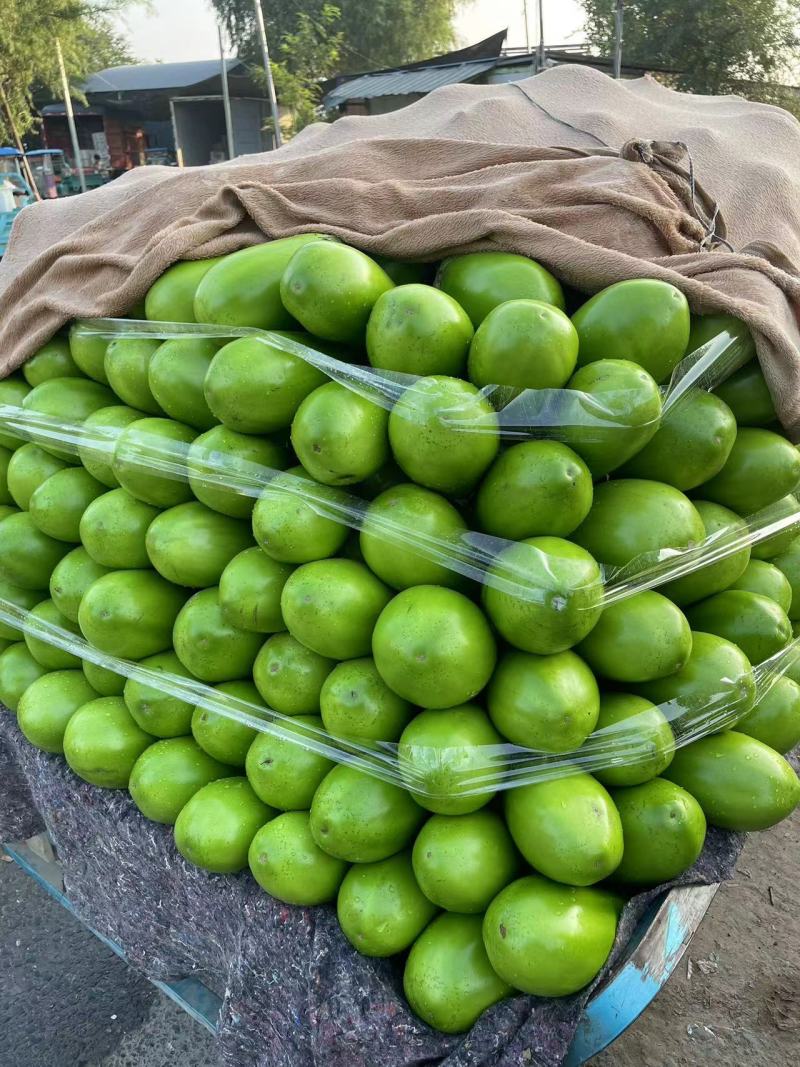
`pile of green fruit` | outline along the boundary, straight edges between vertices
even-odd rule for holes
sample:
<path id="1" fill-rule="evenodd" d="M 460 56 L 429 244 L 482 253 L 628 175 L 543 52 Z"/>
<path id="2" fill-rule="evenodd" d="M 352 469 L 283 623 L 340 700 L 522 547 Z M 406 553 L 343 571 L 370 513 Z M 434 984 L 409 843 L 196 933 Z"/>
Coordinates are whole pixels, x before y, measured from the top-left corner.
<path id="1" fill-rule="evenodd" d="M 745 519 L 767 508 L 788 518 L 799 512 L 800 454 L 781 432 L 745 327 L 721 316 L 692 319 L 684 295 L 662 280 L 624 281 L 581 301 L 534 260 L 494 251 L 458 256 L 432 267 L 375 259 L 312 233 L 258 245 L 215 260 L 178 263 L 157 280 L 131 318 L 230 327 L 235 339 L 200 329 L 164 340 L 132 325 L 112 337 L 78 322 L 0 384 L 0 405 L 63 427 L 62 435 L 21 434 L 19 422 L 0 422 L 0 601 L 28 611 L 25 624 L 0 623 L 0 696 L 33 746 L 64 755 L 75 774 L 99 787 L 125 789 L 146 818 L 174 826 L 175 845 L 188 862 L 221 874 L 249 868 L 266 893 L 303 907 L 335 901 L 344 936 L 366 956 L 403 955 L 405 992 L 413 1011 L 440 1031 L 463 1032 L 490 1005 L 515 991 L 558 997 L 585 987 L 608 959 L 624 894 L 677 877 L 700 856 L 708 824 L 735 830 L 764 829 L 789 815 L 800 800 L 799 780 L 784 755 L 800 741 L 800 668 L 754 672 L 790 645 L 800 612 L 800 541 L 796 524 L 763 540 L 750 537 Z M 713 392 L 694 387 L 665 408 L 666 384 L 685 355 L 727 331 L 749 359 Z M 694 549 L 725 532 L 743 534 L 737 549 L 660 585 L 609 598 L 606 579 Z M 676 745 L 716 708 L 716 732 Z M 113 671 L 79 642 L 143 669 Z M 75 638 L 66 648 L 48 639 L 48 625 Z M 323 356 L 303 360 L 301 344 Z"/>

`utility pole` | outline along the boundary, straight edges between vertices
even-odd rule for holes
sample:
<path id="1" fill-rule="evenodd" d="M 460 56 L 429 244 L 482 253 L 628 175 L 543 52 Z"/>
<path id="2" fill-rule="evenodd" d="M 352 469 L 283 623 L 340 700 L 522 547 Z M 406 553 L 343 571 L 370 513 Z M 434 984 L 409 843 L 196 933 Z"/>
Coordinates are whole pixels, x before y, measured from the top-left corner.
<path id="1" fill-rule="evenodd" d="M 59 39 L 55 38 L 56 53 L 61 77 L 65 107 L 76 167 L 82 192 L 86 192 L 86 183 L 80 152 L 68 81 Z"/>
<path id="2" fill-rule="evenodd" d="M 526 52 L 530 53 L 530 39 L 529 28 L 528 13 L 527 0 L 523 0 L 524 31 L 525 35 Z"/>
<path id="3" fill-rule="evenodd" d="M 254 0 L 254 6 L 257 30 L 260 41 L 266 78 L 274 129 L 274 141 L 276 149 L 282 146 L 282 140 L 280 128 L 278 105 L 272 75 L 265 24 L 260 0 Z"/>
<path id="4" fill-rule="evenodd" d="M 235 153 L 231 109 L 225 52 L 223 43 L 222 28 L 218 23 L 218 37 L 221 71 L 221 77 L 228 152 L 228 159 L 233 160 Z"/>
<path id="5" fill-rule="evenodd" d="M 537 0 L 538 18 L 538 66 L 540 71 L 544 69 L 545 65 L 544 23 L 544 19 L 543 10 L 544 0 Z"/>
<path id="6" fill-rule="evenodd" d="M 622 53 L 623 35 L 624 0 L 615 0 L 615 39 L 613 63 L 614 77 L 618 81 L 621 77 Z"/>

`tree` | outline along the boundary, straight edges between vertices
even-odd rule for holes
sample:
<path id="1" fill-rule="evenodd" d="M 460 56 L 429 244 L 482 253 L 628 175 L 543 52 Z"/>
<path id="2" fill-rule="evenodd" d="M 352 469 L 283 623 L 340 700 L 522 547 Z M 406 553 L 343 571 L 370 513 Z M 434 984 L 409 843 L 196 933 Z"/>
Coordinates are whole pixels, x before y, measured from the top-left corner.
<path id="1" fill-rule="evenodd" d="M 22 136 L 37 124 L 32 102 L 34 91 L 41 89 L 60 94 L 60 79 L 53 39 L 59 39 L 75 96 L 80 99 L 79 83 L 92 71 L 118 63 L 131 61 L 131 57 L 122 39 L 114 30 L 109 15 L 124 6 L 124 0 L 107 0 L 103 3 L 92 3 L 87 0 L 4 0 L 0 5 L 0 81 L 12 120 Z M 7 144 L 12 136 L 5 108 L 0 108 L 0 141 Z"/>
<path id="2" fill-rule="evenodd" d="M 292 118 L 292 135 L 320 117 L 320 80 L 331 76 L 337 70 L 343 34 L 339 29 L 340 9 L 332 4 L 324 4 L 318 18 L 312 20 L 305 12 L 298 13 L 296 32 L 285 34 L 281 41 L 278 60 L 272 64 L 277 96 L 283 106 L 290 110 Z M 262 68 L 258 67 L 257 71 L 261 79 L 265 79 Z"/>
<path id="3" fill-rule="evenodd" d="M 627 0 L 624 10 L 623 61 L 668 68 L 675 72 L 666 79 L 678 90 L 707 94 L 734 93 L 797 110 L 796 98 L 782 82 L 800 55 L 798 4 L 789 0 Z M 584 0 L 588 41 L 606 56 L 612 54 L 614 38 L 614 5 L 612 0 Z"/>

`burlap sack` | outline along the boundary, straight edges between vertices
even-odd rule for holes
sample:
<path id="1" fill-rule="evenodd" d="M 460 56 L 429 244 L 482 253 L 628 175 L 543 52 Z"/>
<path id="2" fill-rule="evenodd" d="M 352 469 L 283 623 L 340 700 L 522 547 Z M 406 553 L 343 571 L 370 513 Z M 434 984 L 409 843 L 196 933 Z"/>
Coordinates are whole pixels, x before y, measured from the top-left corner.
<path id="1" fill-rule="evenodd" d="M 374 119 L 350 118 L 310 128 L 279 152 L 245 157 L 223 165 L 186 170 L 143 168 L 80 198 L 35 205 L 21 213 L 0 270 L 0 373 L 10 372 L 71 318 L 123 314 L 175 259 L 212 256 L 263 240 L 313 229 L 336 235 L 368 252 L 430 260 L 455 252 L 497 248 L 532 255 L 577 289 L 590 292 L 617 280 L 645 276 L 659 277 L 681 287 L 696 312 L 728 311 L 749 322 L 782 423 L 793 438 L 800 438 L 800 277 L 794 263 L 800 263 L 800 125 L 783 110 L 730 97 L 698 97 L 674 93 L 648 78 L 617 83 L 598 72 L 568 65 L 516 84 L 446 87 L 406 109 Z"/>

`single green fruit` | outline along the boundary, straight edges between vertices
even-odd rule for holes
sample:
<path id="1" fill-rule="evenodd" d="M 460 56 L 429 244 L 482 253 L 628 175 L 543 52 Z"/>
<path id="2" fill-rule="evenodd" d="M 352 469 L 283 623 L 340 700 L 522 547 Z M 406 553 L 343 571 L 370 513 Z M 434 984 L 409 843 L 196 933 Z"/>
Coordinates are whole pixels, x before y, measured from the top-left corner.
<path id="1" fill-rule="evenodd" d="M 568 317 L 559 308 L 537 300 L 507 300 L 493 309 L 478 327 L 469 350 L 468 377 L 479 388 L 495 385 L 512 387 L 514 397 L 525 389 L 559 389 L 565 385 L 575 370 L 578 356 L 578 335 Z M 458 371 L 440 371 L 437 373 L 458 373 Z"/>
<path id="2" fill-rule="evenodd" d="M 157 738 L 170 738 L 185 735 L 190 732 L 194 706 L 191 700 L 183 699 L 164 688 L 133 677 L 124 680 L 124 698 L 129 711 L 141 728 Z M 145 658 L 140 665 L 150 671 L 161 672 L 190 680 L 192 676 L 181 663 L 174 651 L 170 650 Z"/>
<path id="3" fill-rule="evenodd" d="M 794 523 L 785 527 L 775 534 L 752 545 L 751 550 L 752 558 L 756 560 L 768 560 L 787 551 L 792 542 L 797 538 L 800 531 L 800 503 L 794 494 L 789 494 L 773 504 L 762 514 L 760 521 L 766 521 L 767 528 L 773 524 L 790 516 L 795 519 Z"/>
<path id="4" fill-rule="evenodd" d="M 738 732 L 754 738 L 780 753 L 785 754 L 792 750 L 800 741 L 800 685 L 790 677 L 784 676 L 776 679 L 764 695 L 759 697 L 751 711 L 735 725 Z"/>
<path id="5" fill-rule="evenodd" d="M 268 330 L 291 329 L 294 322 L 280 300 L 280 281 L 294 253 L 305 244 L 327 239 L 315 234 L 303 234 L 248 247 L 223 257 L 201 279 L 194 298 L 194 315 L 197 322 L 256 327 Z"/>
<path id="6" fill-rule="evenodd" d="M 10 602 L 23 610 L 28 611 L 41 601 L 47 598 L 44 591 L 21 588 L 0 577 L 0 599 Z M 1 622 L 0 627 L 0 640 L 13 641 L 20 641 L 21 628 L 13 623 Z"/>
<path id="7" fill-rule="evenodd" d="M 755 345 L 749 330 L 745 323 L 727 314 L 718 313 L 705 315 L 692 316 L 689 343 L 686 351 L 693 354 L 702 347 L 705 354 L 717 353 L 725 355 L 725 364 L 740 366 L 756 357 Z M 733 407 L 727 398 L 722 396 L 726 403 Z M 737 423 L 745 424 L 737 415 Z M 703 348 L 709 344 L 709 349 Z"/>
<path id="8" fill-rule="evenodd" d="M 728 459 L 716 476 L 702 486 L 701 495 L 735 511 L 742 516 L 748 516 L 774 503 L 794 490 L 800 480 L 800 453 L 791 443 L 777 433 L 759 428 L 741 427 Z"/>
<path id="9" fill-rule="evenodd" d="M 83 424 L 83 432 L 78 448 L 78 455 L 85 469 L 102 484 L 110 488 L 119 487 L 119 482 L 113 470 L 113 457 L 117 439 L 122 430 L 133 422 L 145 418 L 141 412 L 123 405 L 99 408 L 86 418 Z"/>
<path id="10" fill-rule="evenodd" d="M 329 382 L 316 389 L 302 401 L 292 422 L 291 439 L 293 448 L 306 471 L 317 481 L 329 485 L 347 485 L 359 482 L 376 473 L 389 458 L 387 428 L 389 415 L 383 407 L 337 382 Z"/>
<path id="11" fill-rule="evenodd" d="M 578 360 L 580 365 L 610 358 L 630 360 L 644 367 L 658 383 L 666 379 L 684 356 L 690 336 L 690 315 L 688 303 L 683 293 L 671 284 L 653 279 L 634 279 L 616 283 L 600 291 L 579 308 L 572 317 L 580 342 Z"/>
<path id="12" fill-rule="evenodd" d="M 704 540 L 706 533 L 703 522 L 695 506 L 683 493 L 671 486 L 657 482 L 637 479 L 619 479 L 595 485 L 594 500 L 590 514 L 573 535 L 574 540 L 602 563 L 614 567 L 626 567 L 631 564 L 638 570 L 669 556 L 668 550 L 692 548 Z"/>
<path id="13" fill-rule="evenodd" d="M 21 403 L 24 409 L 46 415 L 71 429 L 76 429 L 91 413 L 115 402 L 114 393 L 96 382 L 77 378 L 54 378 L 44 382 L 30 391 Z M 75 463 L 76 443 L 65 440 L 66 448 L 61 448 L 42 439 L 41 447 L 49 453 L 70 463 Z"/>
<path id="14" fill-rule="evenodd" d="M 215 699 L 216 703 L 222 705 L 230 715 L 214 707 L 196 706 L 192 716 L 191 731 L 198 744 L 212 757 L 228 765 L 243 768 L 248 750 L 258 734 L 257 729 L 234 716 L 242 712 L 254 718 L 263 718 L 265 710 L 258 692 L 252 681 L 227 681 L 214 687 L 219 695 Z M 246 708 L 240 707 L 241 703 L 247 704 Z"/>
<path id="15" fill-rule="evenodd" d="M 262 642 L 259 634 L 240 630 L 228 623 L 221 610 L 218 588 L 212 587 L 196 593 L 183 606 L 174 622 L 173 641 L 176 654 L 190 673 L 204 682 L 232 681 L 249 676 Z"/>
<path id="16" fill-rule="evenodd" d="M 397 751 L 399 770 L 409 791 L 419 805 L 437 814 L 460 815 L 475 811 L 490 802 L 503 771 L 503 760 L 500 754 L 503 740 L 494 728 L 485 712 L 477 705 L 465 704 L 459 707 L 421 711 L 405 728 L 400 738 Z"/>
<path id="17" fill-rule="evenodd" d="M 227 622 L 238 629 L 260 633 L 276 633 L 286 629 L 280 608 L 280 599 L 283 588 L 294 567 L 277 562 L 257 547 L 249 547 L 235 555 L 226 565 L 219 579 L 219 594 L 222 613 Z"/>
<path id="18" fill-rule="evenodd" d="M 403 852 L 378 862 L 356 864 L 347 872 L 339 890 L 337 901 L 337 915 L 342 932 L 351 944 L 360 954 L 370 957 L 388 957 L 404 951 L 411 946 L 438 910 L 422 892 L 415 879 L 410 853 Z"/>
<path id="19" fill-rule="evenodd" d="M 52 378 L 83 377 L 83 374 L 74 361 L 70 352 L 69 340 L 65 337 L 56 335 L 30 357 L 22 367 L 22 373 L 29 386 L 34 387 Z"/>
<path id="20" fill-rule="evenodd" d="M 767 829 L 791 814 L 800 801 L 800 782 L 793 768 L 780 754 L 754 738 L 730 730 L 703 738 L 679 750 L 665 776 L 693 795 L 702 808 L 709 823 L 726 830 L 745 831 Z"/>
<path id="21" fill-rule="evenodd" d="M 355 863 L 370 863 L 389 857 L 409 844 L 423 818 L 423 812 L 406 791 L 347 765 L 339 765 L 332 769 L 318 787 L 310 808 L 310 830 L 316 844 L 330 855 Z"/>
<path id="22" fill-rule="evenodd" d="M 253 678 L 259 692 L 269 707 L 283 714 L 290 715 L 312 714 L 318 712 L 322 686 L 334 666 L 334 661 L 322 656 L 306 647 L 288 633 L 278 633 L 265 642 L 260 650 L 253 666 Z"/>
<path id="23" fill-rule="evenodd" d="M 404 993 L 413 1012 L 437 1031 L 455 1034 L 469 1030 L 486 1009 L 512 994 L 512 988 L 497 975 L 490 965 L 481 934 L 482 917 L 447 913 L 436 918 L 417 939 L 408 955 L 403 976 Z"/>
<path id="24" fill-rule="evenodd" d="M 245 764 L 247 777 L 256 793 L 266 803 L 280 810 L 309 810 L 318 786 L 335 764 L 314 750 L 313 745 L 325 739 L 322 720 L 318 715 L 296 716 L 289 721 L 273 724 L 285 733 L 284 737 L 274 732 L 261 732 L 256 735 L 246 754 Z"/>
<path id="25" fill-rule="evenodd" d="M 318 241 L 301 247 L 291 259 L 280 281 L 280 294 L 283 305 L 310 333 L 325 340 L 344 343 L 363 343 L 368 320 L 371 312 L 381 294 L 393 288 L 394 284 L 387 274 L 368 256 L 354 248 L 326 241 Z"/>
<path id="26" fill-rule="evenodd" d="M 278 470 L 283 470 L 288 462 L 287 452 L 283 447 L 270 440 L 240 434 L 221 426 L 217 426 L 196 438 L 188 454 L 189 485 L 196 498 L 211 509 L 236 518 L 247 519 L 252 513 L 255 501 L 265 482 Z"/>
<path id="27" fill-rule="evenodd" d="M 29 507 L 31 519 L 42 532 L 61 541 L 76 543 L 80 540 L 79 528 L 82 516 L 92 501 L 105 492 L 105 487 L 81 467 L 69 467 L 55 473 L 37 488 L 31 497 Z"/>
<path id="28" fill-rule="evenodd" d="M 421 376 L 433 374 L 461 376 L 465 370 L 473 328 L 468 316 L 457 302 L 447 294 L 429 285 L 405 284 L 386 291 L 376 301 L 367 324 L 366 347 L 370 364 L 377 369 Z"/>
<path id="29" fill-rule="evenodd" d="M 675 740 L 670 727 L 663 713 L 646 699 L 631 693 L 605 693 L 601 698 L 597 728 L 589 746 L 597 756 L 598 766 L 593 771 L 596 778 L 608 788 L 638 785 L 660 775 L 669 765 L 675 752 Z"/>
<path id="30" fill-rule="evenodd" d="M 682 606 L 696 602 L 728 588 L 741 577 L 749 562 L 751 549 L 747 543 L 748 528 L 745 522 L 733 512 L 717 504 L 705 501 L 693 500 L 694 506 L 702 521 L 706 535 L 704 540 L 705 552 L 715 552 L 725 545 L 739 545 L 736 551 L 718 561 L 701 566 L 685 575 L 661 586 L 661 592 L 675 603 Z"/>
<path id="31" fill-rule="evenodd" d="M 372 637 L 372 650 L 378 672 L 390 688 L 406 701 L 430 708 L 449 708 L 469 700 L 480 692 L 488 682 L 496 662 L 495 641 L 486 618 L 474 603 L 458 592 L 438 586 L 415 586 L 396 595 L 379 615 Z"/>
<path id="32" fill-rule="evenodd" d="M 9 461 L 7 471 L 7 483 L 9 494 L 14 502 L 23 510 L 28 510 L 33 493 L 55 473 L 68 467 L 64 461 L 55 457 L 33 442 L 28 442 L 15 450 Z"/>
<path id="33" fill-rule="evenodd" d="M 82 668 L 85 678 L 99 696 L 119 696 L 123 695 L 126 680 L 125 676 L 107 668 L 95 664 L 85 658 L 82 662 Z"/>
<path id="34" fill-rule="evenodd" d="M 417 585 L 459 586 L 465 584 L 463 576 L 435 558 L 425 558 L 433 554 L 439 558 L 458 552 L 467 527 L 460 513 L 446 499 L 431 491 L 408 483 L 389 488 L 371 502 L 363 518 L 359 542 L 365 561 L 372 571 L 392 588 L 401 590 Z M 426 556 L 416 550 L 419 545 L 427 546 Z"/>
<path id="35" fill-rule="evenodd" d="M 21 731 L 30 743 L 42 750 L 50 753 L 63 754 L 64 732 L 70 719 L 77 709 L 97 696 L 80 670 L 60 670 L 46 673 L 32 682 L 19 698 L 17 716 Z"/>
<path id="36" fill-rule="evenodd" d="M 159 741 L 149 746 L 137 759 L 131 771 L 128 787 L 131 798 L 145 817 L 156 822 L 173 825 L 182 809 L 196 792 L 211 782 L 230 775 L 232 769 L 216 761 L 201 749 L 191 737 L 180 736 Z"/>
<path id="37" fill-rule="evenodd" d="M 501 551 L 486 575 L 483 591 L 483 604 L 493 624 L 504 638 L 516 648 L 542 655 L 564 651 L 581 641 L 593 628 L 601 614 L 603 586 L 601 571 L 595 559 L 579 546 L 556 537 L 537 537 L 513 544 Z"/>
<path id="38" fill-rule="evenodd" d="M 290 350 L 292 343 L 314 348 L 316 343 L 310 335 L 300 332 L 278 334 L 291 344 L 284 345 L 277 337 L 240 337 L 226 344 L 214 356 L 205 378 L 204 391 L 207 404 L 218 420 L 233 431 L 252 434 L 274 433 L 289 427 L 300 404 L 311 392 L 328 381 L 327 375 Z"/>
<path id="39" fill-rule="evenodd" d="M 46 590 L 52 573 L 56 565 L 71 548 L 69 544 L 53 539 L 39 530 L 27 512 L 21 512 L 7 517 L 0 522 L 0 575 L 6 582 L 26 590 Z"/>
<path id="40" fill-rule="evenodd" d="M 305 811 L 293 811 L 278 815 L 259 830 L 254 838 L 249 851 L 250 870 L 261 887 L 273 897 L 285 903 L 306 907 L 322 904 L 334 899 L 347 869 L 347 864 L 323 851 L 315 842 L 309 826 L 309 813 Z"/>
<path id="41" fill-rule="evenodd" d="M 83 513 L 79 528 L 80 539 L 86 551 L 94 562 L 106 568 L 119 569 L 136 569 L 147 568 L 151 565 L 146 546 L 146 535 L 149 527 L 159 514 L 158 508 L 139 500 L 124 489 L 120 488 L 105 493 L 92 502 Z"/>
<path id="42" fill-rule="evenodd" d="M 81 633 L 77 623 L 68 619 L 58 610 L 53 601 L 48 599 L 42 601 L 29 611 L 28 617 L 23 627 L 24 640 L 32 656 L 47 670 L 52 671 L 79 668 L 81 664 L 80 657 L 49 642 L 38 634 L 38 623 L 47 628 L 52 626 L 81 638 Z"/>
<path id="43" fill-rule="evenodd" d="M 289 632 L 306 646 L 324 656 L 340 660 L 363 656 L 370 652 L 373 631 L 379 616 L 391 598 L 390 592 L 364 565 L 350 560 L 335 559 L 312 562 L 297 568 L 288 579 L 281 594 L 281 611 Z"/>
<path id="44" fill-rule="evenodd" d="M 788 615 L 791 620 L 800 620 L 800 537 L 796 537 L 785 551 L 773 557 L 771 562 L 782 572 L 789 582 L 792 589 L 792 600 Z M 0 524 L 0 532 L 4 526 Z M 0 559 L 0 568 L 3 563 Z"/>
<path id="45" fill-rule="evenodd" d="M 146 547 L 150 562 L 162 576 L 176 584 L 197 589 L 216 585 L 229 562 L 240 552 L 253 544 L 248 524 L 213 511 L 197 501 L 190 501 L 163 512 L 155 517 L 147 530 Z"/>
<path id="46" fill-rule="evenodd" d="M 594 671 L 606 678 L 621 682 L 642 682 L 672 674 L 684 666 L 691 652 L 692 642 L 690 626 L 685 616 L 673 602 L 657 592 L 647 590 L 606 606 L 594 628 L 577 649 Z"/>
<path id="47" fill-rule="evenodd" d="M 179 261 L 171 265 L 153 284 L 147 292 L 144 299 L 145 316 L 149 321 L 191 323 L 197 321 L 194 312 L 194 300 L 198 286 L 209 270 L 218 263 L 222 262 L 224 257 L 189 261 Z"/>
<path id="48" fill-rule="evenodd" d="M 152 737 L 139 728 L 128 711 L 122 698 L 117 696 L 96 698 L 83 705 L 72 715 L 65 729 L 63 744 L 66 760 L 71 770 L 81 778 L 94 785 L 111 789 L 127 788 L 132 769 L 138 758 L 153 741 Z"/>
<path id="49" fill-rule="evenodd" d="M 89 377 L 102 384 L 108 384 L 104 363 L 105 353 L 110 339 L 93 332 L 93 327 L 75 321 L 71 326 L 69 332 L 69 348 L 73 360 L 80 370 Z"/>
<path id="50" fill-rule="evenodd" d="M 488 711 L 495 726 L 502 735 L 514 744 L 547 752 L 566 752 L 580 746 L 596 726 L 600 703 L 600 694 L 593 674 L 583 661 L 570 650 L 544 656 L 509 650 L 501 658 L 489 685 L 486 699 Z"/>
<path id="51" fill-rule="evenodd" d="M 622 821 L 624 847 L 623 858 L 614 875 L 615 880 L 638 885 L 654 885 L 672 880 L 693 866 L 702 851 L 706 834 L 706 820 L 702 809 L 692 795 L 670 781 L 660 778 L 654 778 L 642 784 L 612 791 L 612 797 Z"/>
<path id="52" fill-rule="evenodd" d="M 541 535 L 566 537 L 585 519 L 591 507 L 593 496 L 592 477 L 584 462 L 572 449 L 557 441 L 527 441 L 503 451 L 488 470 L 480 485 L 475 502 L 475 511 L 479 528 L 488 534 L 517 541 Z"/>
<path id="53" fill-rule="evenodd" d="M 148 387 L 158 407 L 170 417 L 199 431 L 209 430 L 220 421 L 211 411 L 204 395 L 204 382 L 213 358 L 223 343 L 221 339 L 196 337 L 190 336 L 163 341 L 152 355 L 148 368 Z"/>
<path id="54" fill-rule="evenodd" d="M 13 712 L 18 710 L 19 702 L 24 692 L 39 678 L 48 673 L 31 655 L 25 642 L 17 642 L 8 646 L 0 655 L 0 702 Z"/>
<path id="55" fill-rule="evenodd" d="M 389 440 L 395 460 L 412 481 L 429 488 L 457 497 L 470 493 L 498 453 L 499 443 L 497 416 L 488 401 L 474 386 L 459 379 L 442 376 L 430 376 L 419 379 L 403 392 L 391 411 L 388 424 Z"/>
<path id="56" fill-rule="evenodd" d="M 760 594 L 746 591 L 729 589 L 690 607 L 687 614 L 692 628 L 724 638 L 736 644 L 744 653 L 752 665 L 758 665 L 786 646 L 792 638 L 791 622 L 781 607 L 772 600 Z"/>
<path id="57" fill-rule="evenodd" d="M 515 988 L 529 994 L 545 997 L 567 996 L 583 988 L 596 976 L 608 958 L 615 938 L 619 911 L 619 899 L 604 890 L 559 885 L 535 875 L 519 879 L 502 890 L 490 905 L 483 921 L 483 938 L 489 960 L 498 974 Z"/>
<path id="58" fill-rule="evenodd" d="M 731 408 L 739 426 L 748 427 L 765 427 L 775 422 L 777 417 L 771 395 L 757 359 L 753 358 L 715 389 L 715 393 Z"/>
<path id="59" fill-rule="evenodd" d="M 625 464 L 621 474 L 626 477 L 641 478 L 664 482 L 684 491 L 694 488 L 707 481 L 719 472 L 726 463 L 736 439 L 737 427 L 733 414 L 726 404 L 716 396 L 701 389 L 691 389 L 663 414 L 659 429 L 646 445 Z"/>
<path id="60" fill-rule="evenodd" d="M 31 390 L 27 383 L 21 375 L 12 375 L 0 381 L 0 405 L 7 405 L 13 407 L 24 406 L 24 400 L 30 394 Z M 26 443 L 23 438 L 12 432 L 0 433 L 0 446 L 13 451 Z"/>
<path id="61" fill-rule="evenodd" d="M 154 337 L 121 336 L 112 340 L 108 345 L 105 356 L 104 366 L 109 385 L 124 404 L 156 417 L 165 413 L 155 398 L 149 383 L 149 370 L 151 362 L 162 342 Z"/>
<path id="62" fill-rule="evenodd" d="M 606 789 L 589 774 L 577 772 L 564 777 L 532 783 L 508 790 L 505 797 L 505 813 L 507 824 L 516 845 L 528 863 L 547 877 L 570 885 L 589 886 L 612 875 L 621 860 L 623 848 L 622 829 L 617 811 Z"/>
<path id="63" fill-rule="evenodd" d="M 767 597 L 780 607 L 782 611 L 786 613 L 790 610 L 793 596 L 792 587 L 785 575 L 774 565 L 760 559 L 752 559 L 741 576 L 729 589 L 734 590 L 740 590 L 758 594 Z"/>
<path id="64" fill-rule="evenodd" d="M 557 279 L 537 262 L 524 256 L 505 252 L 479 252 L 448 258 L 441 263 L 436 281 L 437 286 L 456 300 L 467 313 L 476 329 L 494 308 L 511 300 L 530 300 L 544 303 L 563 310 L 565 306 L 563 291 Z"/>
<path id="65" fill-rule="evenodd" d="M 325 680 L 319 695 L 319 707 L 325 728 L 332 736 L 369 743 L 375 741 L 393 742 L 397 740 L 413 714 L 411 705 L 392 691 L 382 679 L 372 658 L 365 657 L 337 664 Z"/>
<path id="66" fill-rule="evenodd" d="M 143 418 L 126 427 L 118 436 L 113 455 L 112 470 L 121 487 L 138 499 L 160 508 L 169 508 L 190 500 L 192 495 L 188 482 L 187 467 L 191 454 L 190 447 L 195 438 L 195 431 L 189 427 L 169 419 Z"/>
<path id="67" fill-rule="evenodd" d="M 278 562 L 300 564 L 337 555 L 350 532 L 347 523 L 352 507 L 344 493 L 331 487 L 320 485 L 308 476 L 302 467 L 293 467 L 269 480 L 255 503 L 252 516 L 253 533 L 259 545 L 267 555 Z"/>
<path id="68" fill-rule="evenodd" d="M 165 650 L 171 646 L 173 625 L 186 598 L 185 591 L 167 582 L 152 571 L 120 570 L 108 574 L 98 579 L 85 593 L 79 608 L 79 625 L 86 639 L 101 651 L 120 658 L 139 660 Z"/>
<path id="69" fill-rule="evenodd" d="M 519 857 L 503 819 L 493 811 L 482 810 L 464 815 L 434 815 L 425 823 L 417 836 L 413 849 L 413 871 L 421 890 L 432 903 L 449 911 L 472 914 L 482 913 L 499 891 L 515 877 L 519 867 Z"/>
<path id="70" fill-rule="evenodd" d="M 78 547 L 69 552 L 56 566 L 51 575 L 49 589 L 52 600 L 59 612 L 69 620 L 77 622 L 80 602 L 87 589 L 99 578 L 108 573 L 108 568 L 95 562 L 83 547 Z"/>
<path id="71" fill-rule="evenodd" d="M 185 859 L 194 865 L 216 873 L 235 873 L 247 867 L 249 847 L 257 831 L 274 815 L 273 811 L 259 800 L 244 777 L 234 776 L 213 780 L 192 794 L 176 818 L 174 833 L 176 848 Z"/>

